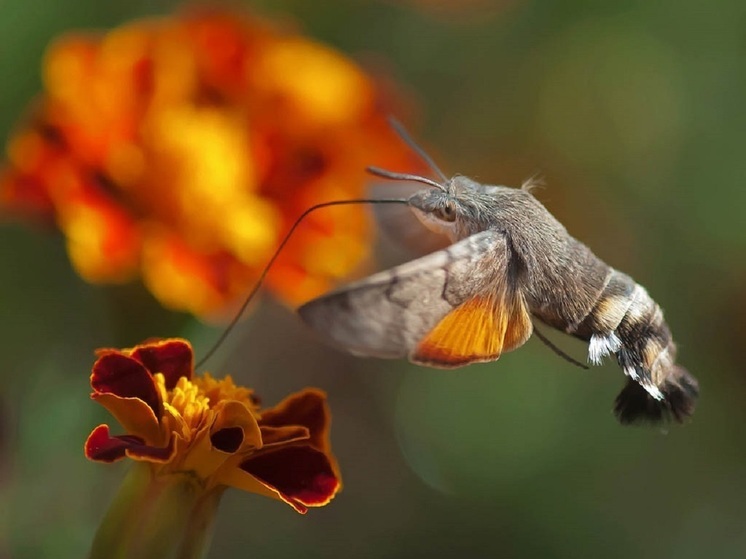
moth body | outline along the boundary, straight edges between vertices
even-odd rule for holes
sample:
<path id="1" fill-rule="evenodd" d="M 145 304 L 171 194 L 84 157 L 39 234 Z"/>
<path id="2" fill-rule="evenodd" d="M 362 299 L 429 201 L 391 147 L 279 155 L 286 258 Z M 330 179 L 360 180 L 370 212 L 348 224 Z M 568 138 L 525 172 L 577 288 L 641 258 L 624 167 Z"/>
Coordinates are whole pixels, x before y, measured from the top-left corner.
<path id="1" fill-rule="evenodd" d="M 615 413 L 622 423 L 671 417 L 680 421 L 692 414 L 698 392 L 697 380 L 675 363 L 676 347 L 661 310 L 644 289 L 631 278 L 607 265 L 582 243 L 572 237 L 528 189 L 485 185 L 458 175 L 436 188 L 421 189 L 408 198 L 409 207 L 428 231 L 448 239 L 448 247 L 392 269 L 377 274 L 308 303 L 298 310 L 306 322 L 337 344 L 358 354 L 383 357 L 408 357 L 412 362 L 440 367 L 456 367 L 475 362 L 490 361 L 523 344 L 532 335 L 532 315 L 547 324 L 589 343 L 588 361 L 596 365 L 612 354 L 629 380 L 615 402 Z"/>

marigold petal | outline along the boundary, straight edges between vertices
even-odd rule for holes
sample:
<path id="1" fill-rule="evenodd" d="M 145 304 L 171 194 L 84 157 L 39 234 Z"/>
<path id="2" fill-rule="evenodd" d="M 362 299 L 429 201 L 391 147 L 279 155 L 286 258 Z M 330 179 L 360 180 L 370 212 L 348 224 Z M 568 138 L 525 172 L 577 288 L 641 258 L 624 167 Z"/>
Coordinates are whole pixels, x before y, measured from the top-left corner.
<path id="1" fill-rule="evenodd" d="M 214 478 L 214 483 L 237 489 L 243 491 L 260 495 L 277 500 L 282 500 L 277 491 L 263 483 L 253 476 L 238 467 L 241 461 L 236 461 L 232 460 L 226 462 L 222 468 L 217 472 Z M 305 513 L 307 510 L 298 510 L 298 507 L 293 505 L 300 513 Z"/>
<path id="2" fill-rule="evenodd" d="M 194 434 L 190 447 L 181 468 L 193 472 L 202 479 L 219 478 L 218 470 L 235 469 L 235 465 L 244 459 L 245 455 L 261 447 L 262 443 L 260 431 L 255 418 L 243 402 L 232 400 L 218 402 L 211 413 L 215 414 L 211 424 Z"/>
<path id="3" fill-rule="evenodd" d="M 95 191 L 100 188 L 91 178 L 80 175 L 68 178 L 72 183 L 76 183 L 75 192 L 70 188 L 60 189 L 56 192 L 57 222 L 67 238 L 67 248 L 70 258 L 78 273 L 89 282 L 128 282 L 137 271 L 141 246 L 140 229 L 127 210 Z"/>
<path id="4" fill-rule="evenodd" d="M 244 432 L 242 428 L 238 427 L 227 427 L 210 434 L 210 441 L 213 447 L 218 450 L 225 453 L 235 453 L 241 446 L 244 440 Z"/>
<path id="5" fill-rule="evenodd" d="M 232 269 L 233 265 L 227 255 L 206 255 L 187 245 L 184 239 L 158 228 L 151 228 L 144 242 L 142 258 L 143 264 L 142 274 L 145 285 L 164 306 L 176 309 L 186 309 L 197 315 L 203 315 L 214 309 L 219 308 L 226 297 L 223 273 L 223 269 Z"/>
<path id="6" fill-rule="evenodd" d="M 170 461 L 175 451 L 172 440 L 167 447 L 156 447 L 145 444 L 138 436 L 126 435 L 110 437 L 108 425 L 102 424 L 93 430 L 86 441 L 84 448 L 86 456 L 92 460 L 110 463 L 118 460 L 126 456 L 138 460 L 161 463 Z"/>
<path id="7" fill-rule="evenodd" d="M 329 48 L 302 38 L 289 38 L 275 42 L 266 49 L 256 71 L 256 88 L 266 88 L 268 92 L 283 100 L 283 107 L 300 121 L 300 125 L 334 126 L 350 122 L 360 117 L 372 100 L 371 84 L 354 64 Z"/>
<path id="8" fill-rule="evenodd" d="M 160 445 L 165 442 L 163 432 L 159 423 L 159 419 L 155 415 L 152 408 L 145 402 L 138 398 L 124 398 L 111 393 L 101 393 L 95 392 L 91 397 L 109 411 L 126 432 L 141 438 L 149 444 Z"/>
<path id="9" fill-rule="evenodd" d="M 326 401 L 326 394 L 321 390 L 309 388 L 286 398 L 274 407 L 263 411 L 259 422 L 261 427 L 280 427 L 290 425 L 296 425 L 306 427 L 310 435 L 310 443 L 314 448 L 327 451 L 329 448 L 328 433 L 330 425 L 330 413 Z"/>
<path id="10" fill-rule="evenodd" d="M 113 352 L 102 355 L 94 364 L 90 380 L 92 388 L 98 393 L 111 393 L 123 398 L 137 398 L 143 401 L 152 409 L 155 416 L 160 417 L 162 410 L 161 401 L 152 376 L 140 362 L 123 354 Z"/>
<path id="11" fill-rule="evenodd" d="M 181 376 L 191 380 L 194 366 L 194 359 L 192 347 L 188 341 L 180 339 L 169 339 L 162 341 L 140 345 L 133 349 L 131 357 L 142 363 L 152 374 L 160 373 L 164 375 L 166 389 L 173 389 Z"/>
<path id="12" fill-rule="evenodd" d="M 310 432 L 308 428 L 302 426 L 293 425 L 289 426 L 281 426 L 277 427 L 265 426 L 260 426 L 263 448 L 280 444 L 284 444 L 310 439 Z"/>
<path id="13" fill-rule="evenodd" d="M 256 419 L 249 409 L 243 403 L 234 400 L 221 403 L 216 406 L 216 417 L 214 422 L 210 429 L 210 437 L 224 442 L 228 432 L 232 432 L 233 429 L 238 428 L 241 430 L 241 445 L 232 452 L 245 451 L 252 449 L 260 449 L 263 445 L 263 439 Z M 213 445 L 222 450 L 214 441 Z"/>
<path id="14" fill-rule="evenodd" d="M 125 457 L 127 447 L 131 444 L 136 444 L 141 440 L 137 437 L 131 436 L 110 437 L 108 424 L 101 424 L 92 431 L 85 442 L 84 447 L 86 457 L 92 460 L 110 463 L 116 461 Z"/>
<path id="15" fill-rule="evenodd" d="M 230 451 L 228 446 L 225 448 L 216 448 L 208 431 L 204 430 L 197 435 L 193 440 L 189 441 L 184 440 L 184 444 L 188 444 L 188 449 L 182 463 L 179 468 L 180 470 L 193 472 L 195 476 L 201 479 L 209 479 L 213 480 L 217 478 L 216 474 L 229 460 L 238 459 L 235 454 Z M 232 429 L 241 429 L 239 428 L 229 428 Z"/>
<path id="16" fill-rule="evenodd" d="M 289 446 L 253 456 L 242 463 L 240 468 L 258 480 L 268 488 L 276 492 L 277 497 L 291 505 L 299 512 L 305 513 L 308 506 L 322 506 L 328 503 L 341 488 L 341 482 L 336 473 L 336 469 L 327 455 L 309 446 Z"/>

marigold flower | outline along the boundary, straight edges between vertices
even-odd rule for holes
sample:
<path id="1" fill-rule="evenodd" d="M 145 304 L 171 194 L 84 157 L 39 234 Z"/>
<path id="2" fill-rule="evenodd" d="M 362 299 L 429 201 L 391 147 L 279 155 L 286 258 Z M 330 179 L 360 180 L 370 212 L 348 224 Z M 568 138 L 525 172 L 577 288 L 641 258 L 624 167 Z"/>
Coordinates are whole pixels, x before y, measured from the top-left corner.
<path id="1" fill-rule="evenodd" d="M 26 122 L 7 143 L 8 167 L 0 176 L 0 208 L 58 226 L 67 239 L 69 255 L 80 275 L 92 282 L 122 282 L 139 275 L 163 305 L 203 315 L 229 310 L 248 290 L 284 234 L 299 215 L 313 203 L 362 196 L 366 182 L 364 168 L 368 163 L 399 169 L 411 166 L 411 156 L 385 123 L 386 97 L 359 67 L 339 53 L 310 39 L 274 28 L 256 18 L 227 11 L 200 10 L 168 18 L 139 20 L 98 36 L 71 33 L 48 48 L 43 71 L 45 90 Z M 354 270 L 368 256 L 371 228 L 363 208 L 348 207 L 314 214 L 287 247 L 268 277 L 267 287 L 289 304 L 297 304 L 328 289 L 332 283 Z"/>
<path id="2" fill-rule="evenodd" d="M 209 375 L 193 376 L 193 351 L 187 341 L 178 338 L 144 344 L 128 350 L 100 349 L 91 377 L 92 398 L 108 409 L 126 431 L 125 435 L 111 436 L 107 425 L 100 425 L 93 430 L 85 444 L 86 457 L 96 461 L 111 462 L 127 457 L 148 464 L 153 478 L 187 475 L 206 493 L 217 487 L 233 487 L 282 500 L 302 514 L 310 507 L 326 505 L 341 488 L 339 471 L 329 443 L 330 416 L 323 391 L 308 389 L 290 396 L 273 408 L 261 409 L 252 391 L 235 385 L 230 377 L 219 380 Z"/>

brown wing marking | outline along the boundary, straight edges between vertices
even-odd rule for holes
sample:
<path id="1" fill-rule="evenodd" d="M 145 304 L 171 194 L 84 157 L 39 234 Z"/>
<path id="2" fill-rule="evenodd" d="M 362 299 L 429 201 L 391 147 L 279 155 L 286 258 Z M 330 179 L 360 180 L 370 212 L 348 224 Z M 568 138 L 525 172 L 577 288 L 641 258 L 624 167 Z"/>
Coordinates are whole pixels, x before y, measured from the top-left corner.
<path id="1" fill-rule="evenodd" d="M 487 296 L 479 295 L 468 300 L 446 315 L 419 344 L 411 356 L 412 361 L 421 364 L 447 368 L 463 366 L 470 363 L 497 360 L 501 354 L 519 347 L 529 338 L 532 332 L 532 324 L 522 296 L 514 292 L 509 293 L 505 286 L 500 286 L 498 290 Z"/>

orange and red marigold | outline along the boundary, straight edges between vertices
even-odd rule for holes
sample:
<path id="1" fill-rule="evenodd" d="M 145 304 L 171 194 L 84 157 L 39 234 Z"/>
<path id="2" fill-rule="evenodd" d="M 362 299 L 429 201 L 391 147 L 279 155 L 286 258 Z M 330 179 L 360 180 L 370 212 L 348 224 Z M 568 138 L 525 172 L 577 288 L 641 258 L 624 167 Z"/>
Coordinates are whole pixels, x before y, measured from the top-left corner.
<path id="1" fill-rule="evenodd" d="M 71 260 L 82 277 L 95 282 L 125 281 L 139 274 L 152 292 L 164 305 L 202 315 L 223 312 L 244 295 L 293 221 L 308 207 L 322 201 L 360 197 L 366 185 L 364 166 L 371 164 L 400 169 L 412 166 L 410 156 L 386 125 L 387 103 L 380 89 L 354 63 L 328 47 L 298 35 L 278 30 L 258 19 L 228 11 L 195 10 L 174 17 L 133 22 L 102 35 L 70 34 L 49 47 L 44 65 L 45 91 L 7 145 L 8 166 L 0 176 L 0 210 L 56 225 L 65 236 Z M 313 214 L 282 254 L 268 277 L 268 288 L 292 305 L 321 293 L 361 263 L 368 253 L 370 226 L 363 208 L 347 207 Z"/>
<path id="2" fill-rule="evenodd" d="M 326 505 L 341 487 L 337 463 L 330 450 L 329 437 L 330 416 L 323 392 L 309 388 L 289 397 L 273 408 L 261 409 L 251 390 L 236 386 L 229 376 L 219 381 L 209 375 L 195 376 L 193 370 L 193 352 L 188 342 L 177 338 L 144 344 L 128 350 L 100 350 L 91 375 L 92 398 L 108 409 L 126 431 L 125 435 L 111 436 L 107 425 L 100 425 L 93 430 L 85 444 L 86 457 L 97 461 L 112 462 L 126 457 L 149 464 L 154 478 L 173 475 L 186 475 L 196 481 L 205 493 L 219 487 L 233 487 L 280 499 L 303 514 L 308 507 Z"/>

